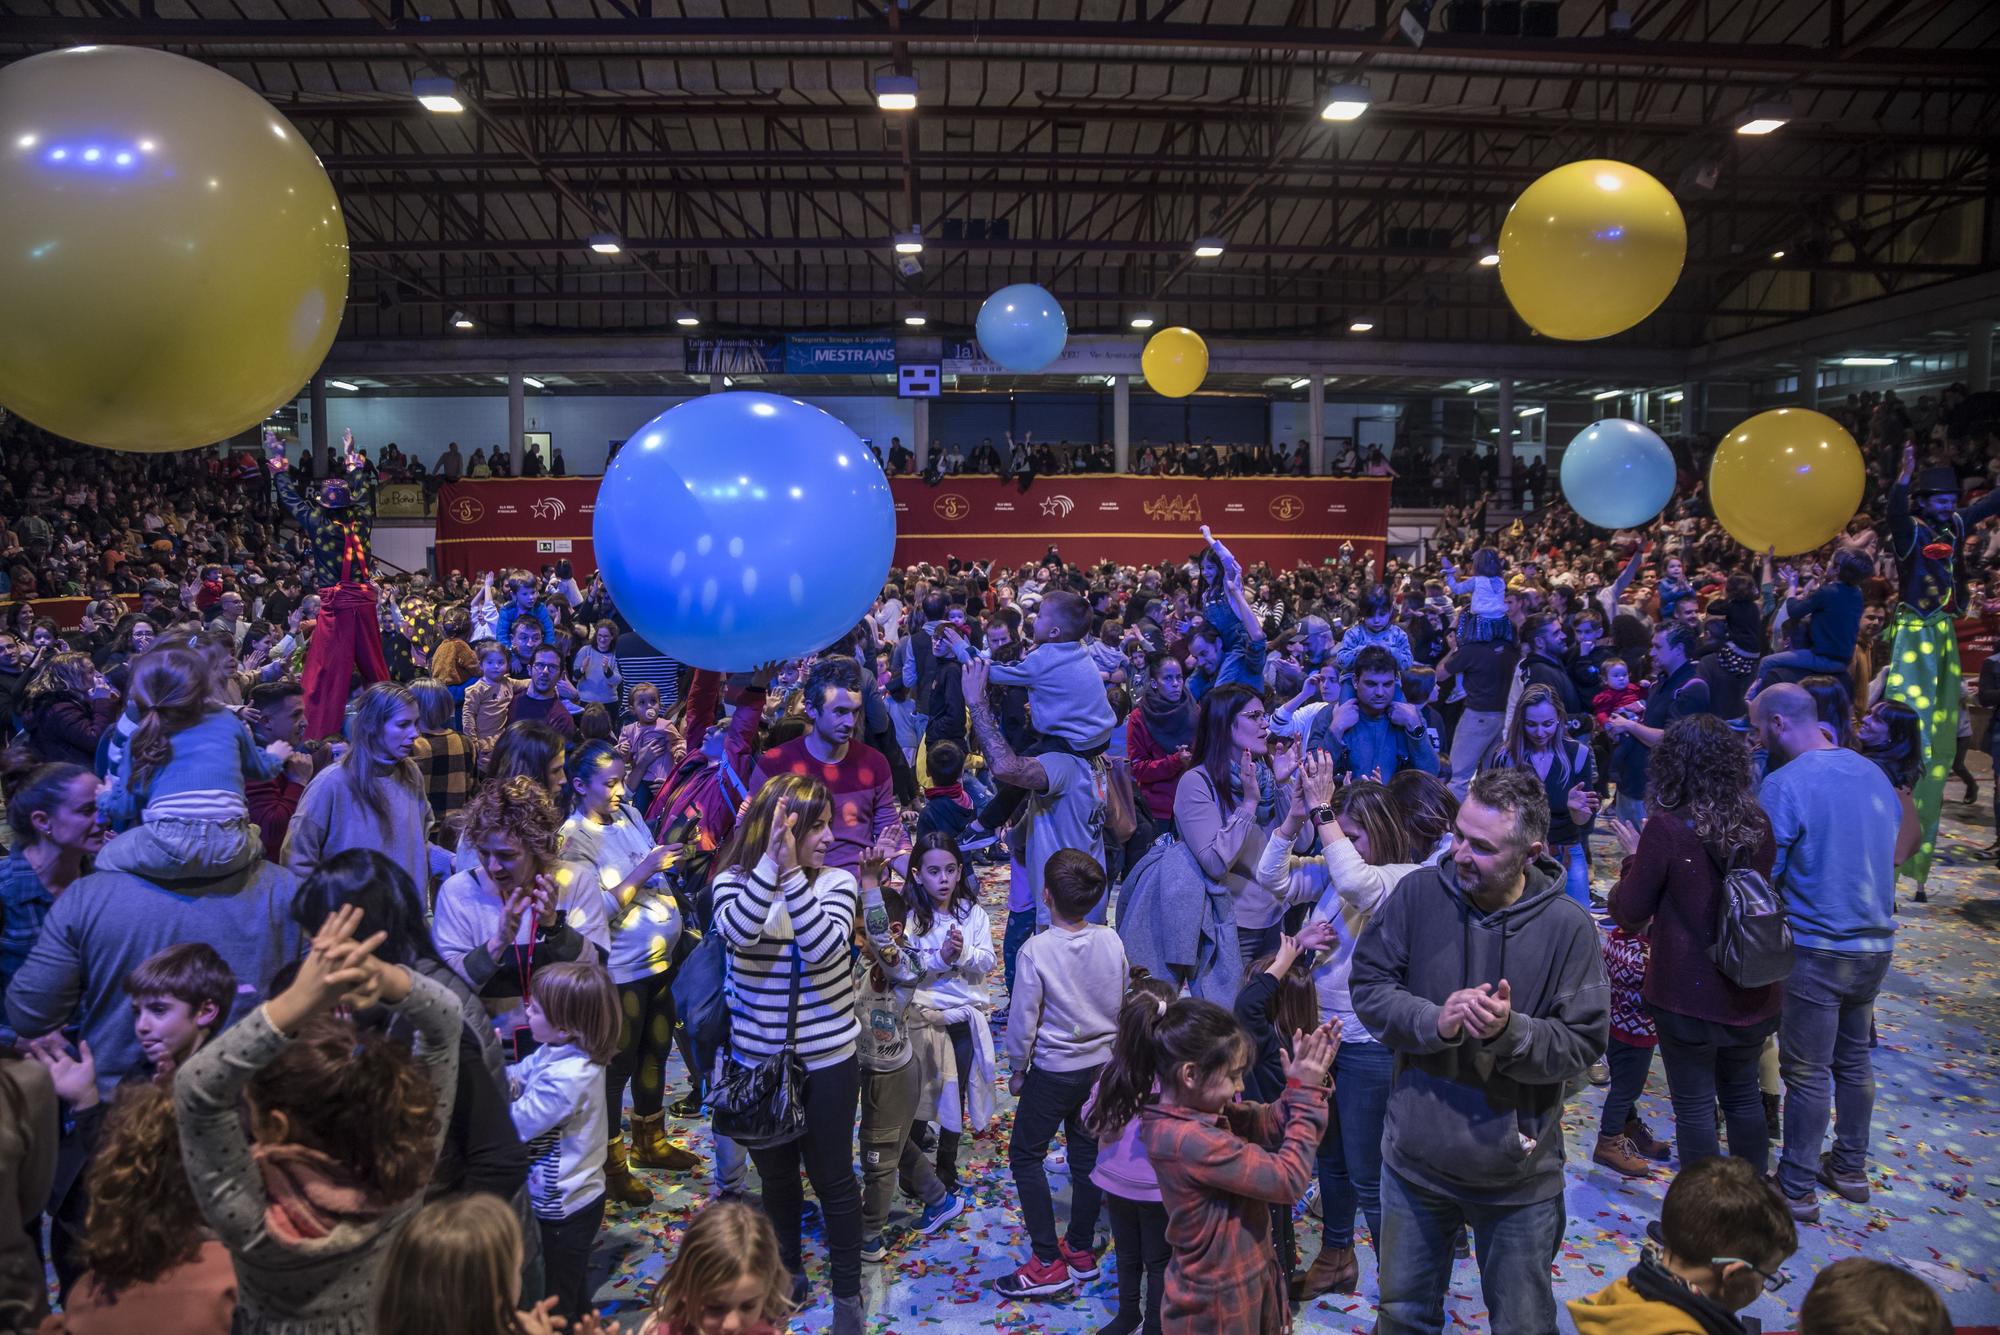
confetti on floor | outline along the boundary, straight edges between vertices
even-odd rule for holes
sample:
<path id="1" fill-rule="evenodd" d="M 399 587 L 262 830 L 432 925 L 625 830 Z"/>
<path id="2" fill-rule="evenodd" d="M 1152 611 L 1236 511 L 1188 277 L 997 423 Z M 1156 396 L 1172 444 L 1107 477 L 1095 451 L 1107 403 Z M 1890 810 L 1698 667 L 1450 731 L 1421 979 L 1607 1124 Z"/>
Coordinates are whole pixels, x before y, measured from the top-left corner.
<path id="1" fill-rule="evenodd" d="M 1875 1194 L 1864 1206 L 1821 1192 L 1822 1224 L 1801 1226 L 1802 1249 L 1786 1267 L 1791 1282 L 1748 1310 L 1771 1330 L 1787 1330 L 1815 1272 L 1835 1259 L 1855 1254 L 1902 1262 L 1940 1289 L 1958 1326 L 2000 1323 L 2000 1001 L 2000 867 L 1977 854 L 1995 835 L 1989 807 L 1947 802 L 1928 904 L 1913 904 L 1903 883 L 1895 960 L 1877 1007 L 1877 1098 L 1869 1173 Z M 891 1215 L 889 1261 L 862 1269 L 872 1335 L 1001 1331 L 1013 1335 L 1096 1331 L 1116 1310 L 1116 1254 L 1108 1254 L 1101 1274 L 1061 1301 L 1002 1302 L 991 1285 L 1027 1256 L 1026 1241 L 1005 1157 L 1012 1102 L 1006 1093 L 1003 1055 L 998 1119 L 988 1131 L 966 1141 L 959 1158 L 967 1212 L 936 1238 L 895 1238 L 915 1207 L 900 1200 Z M 1589 1162 L 1603 1091 L 1588 1088 L 1571 1101 L 1566 1117 L 1568 1225 L 1555 1265 L 1556 1296 L 1566 1300 L 1597 1291 L 1635 1263 L 1646 1223 L 1656 1218 L 1666 1180 L 1629 1182 Z M 612 1206 L 597 1250 L 603 1281 L 598 1300 L 612 1311 L 641 1307 L 689 1216 L 710 1198 L 711 1184 L 705 1170 L 691 1178 L 645 1173 L 657 1200 L 644 1210 Z M 1298 1310 L 1297 1331 L 1370 1332 L 1375 1320 L 1373 1256 L 1364 1244 L 1361 1292 L 1324 1297 Z M 799 1332 L 825 1332 L 831 1320 L 823 1239 L 809 1214 L 806 1247 L 813 1297 L 790 1327 Z M 1489 1326 L 1473 1261 L 1459 1262 L 1447 1302 L 1448 1329 L 1479 1330 Z M 1640 1112 L 1656 1136 L 1671 1138 L 1672 1120 L 1663 1071 L 1655 1061 Z M 986 901 L 997 937 L 1005 922 L 1004 873 L 987 879 Z M 681 1143 L 713 1161 L 704 1124 L 669 1123 Z M 1319 1223 L 1310 1217 L 1298 1221 L 1303 1261 L 1317 1248 Z M 1053 1171 L 1059 1221 L 1067 1218 L 1067 1178 Z M 670 1099 L 686 1087 L 678 1062 L 670 1072 Z M 1002 979 L 992 979 L 995 1005 L 1005 1004 Z M 1599 846 L 1597 866 L 1609 866 L 1610 849 Z"/>

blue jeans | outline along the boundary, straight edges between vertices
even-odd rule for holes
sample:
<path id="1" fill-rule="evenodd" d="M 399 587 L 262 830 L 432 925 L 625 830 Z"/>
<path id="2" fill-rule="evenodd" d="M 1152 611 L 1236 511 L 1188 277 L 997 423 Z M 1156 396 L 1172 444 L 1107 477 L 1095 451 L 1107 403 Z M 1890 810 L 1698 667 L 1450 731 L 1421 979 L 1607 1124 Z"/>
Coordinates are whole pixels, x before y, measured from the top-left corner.
<path id="1" fill-rule="evenodd" d="M 1071 1214 L 1065 1239 L 1073 1250 L 1094 1251 L 1093 1240 L 1102 1194 L 1090 1177 L 1097 1158 L 1097 1142 L 1083 1125 L 1082 1112 L 1103 1066 L 1099 1065 L 1072 1071 L 1053 1071 L 1034 1066 L 1027 1073 L 1015 1114 L 1008 1150 L 1009 1167 L 1020 1203 L 1022 1217 L 1037 1259 L 1048 1264 L 1059 1257 L 1053 1200 L 1044 1164 L 1052 1139 L 1058 1130 L 1065 1132 L 1071 1188 Z"/>
<path id="2" fill-rule="evenodd" d="M 1759 1081 L 1759 1065 L 1764 1043 L 1778 1027 L 1778 1016 L 1750 1025 L 1729 1025 L 1650 1007 L 1674 1112 L 1674 1134 L 1681 1167 L 1721 1154 L 1715 1107 L 1720 1100 L 1727 1126 L 1731 1154 L 1750 1163 L 1760 1177 L 1767 1171 L 1769 1138 Z"/>
<path id="3" fill-rule="evenodd" d="M 994 785 L 972 771 L 968 770 L 962 775 L 961 782 L 963 788 L 975 811 L 983 809 L 987 803 L 992 801 L 997 790 Z"/>
<path id="4" fill-rule="evenodd" d="M 1354 1218 L 1357 1204 L 1379 1255 L 1382 1244 L 1381 1143 L 1394 1066 L 1394 1052 L 1379 1042 L 1344 1043 L 1335 1056 L 1332 1114 L 1317 1154 L 1317 1170 L 1320 1181 L 1325 1248 L 1346 1248 L 1354 1246 Z"/>
<path id="5" fill-rule="evenodd" d="M 1769 681 L 1775 670 L 1801 670 L 1807 673 L 1824 673 L 1843 675 L 1849 670 L 1850 664 L 1817 654 L 1808 649 L 1794 649 L 1766 655 L 1758 664 L 1756 678 L 1759 687 Z"/>
<path id="6" fill-rule="evenodd" d="M 1589 909 L 1590 903 L 1589 874 L 1587 852 L 1584 842 L 1580 839 L 1577 843 L 1553 851 L 1566 869 L 1566 894 Z"/>
<path id="7" fill-rule="evenodd" d="M 1276 952 L 1281 942 L 1283 923 L 1279 922 L 1263 928 L 1250 928 L 1239 924 L 1237 928 L 1242 965 L 1246 971 L 1259 958 Z"/>
<path id="8" fill-rule="evenodd" d="M 1005 980 L 1010 1002 L 1015 983 L 1017 955 L 1020 949 L 1037 932 L 1037 915 L 1033 909 L 1009 912 L 1003 938 L 1003 961 Z"/>
<path id="9" fill-rule="evenodd" d="M 1548 1335 L 1559 1328 L 1550 1272 L 1566 1221 L 1564 1198 L 1560 1193 L 1546 1200 L 1521 1205 L 1495 1206 L 1466 1203 L 1416 1185 L 1385 1164 L 1382 1173 L 1383 1236 L 1378 1251 L 1380 1294 L 1378 1335 L 1441 1335 L 1444 1318 L 1443 1305 L 1453 1266 L 1455 1238 L 1461 1222 L 1471 1228 L 1492 1335 Z"/>
<path id="10" fill-rule="evenodd" d="M 1859 1173 L 1865 1171 L 1875 1087 L 1869 1043 L 1874 1002 L 1889 967 L 1892 952 L 1836 952 L 1797 947 L 1793 971 L 1787 980 L 1779 1033 L 1780 1067 L 1786 1090 L 1784 1105 L 1784 1148 L 1778 1171 L 1780 1186 L 1792 1198 L 1815 1194 L 1820 1152 L 1831 1112 L 1835 1135 L 1830 1165 L 1837 1172 Z"/>

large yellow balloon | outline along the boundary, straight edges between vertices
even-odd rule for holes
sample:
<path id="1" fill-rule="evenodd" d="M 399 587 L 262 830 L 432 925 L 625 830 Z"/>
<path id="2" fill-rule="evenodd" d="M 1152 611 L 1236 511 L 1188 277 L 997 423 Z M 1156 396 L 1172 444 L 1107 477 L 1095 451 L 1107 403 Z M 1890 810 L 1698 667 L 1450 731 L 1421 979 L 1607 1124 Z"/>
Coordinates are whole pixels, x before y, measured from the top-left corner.
<path id="1" fill-rule="evenodd" d="M 1185 397 L 1196 391 L 1204 380 L 1208 366 L 1208 353 L 1205 342 L 1194 330 L 1184 327 L 1170 327 L 1157 332 L 1149 339 L 1142 352 L 1142 371 L 1147 385 L 1162 396 L 1174 398 Z"/>
<path id="2" fill-rule="evenodd" d="M 85 47 L 36 55 L 0 71 L 0 403 L 60 436 L 112 449 L 157 452 L 209 445 L 255 425 L 294 396 L 323 359 L 338 329 L 347 296 L 348 255 L 345 225 L 330 182 L 311 149 L 284 118 L 247 86 L 191 59 L 137 47 Z"/>
<path id="3" fill-rule="evenodd" d="M 1680 208 L 1665 185 L 1638 168 L 1611 160 L 1584 160 L 1559 167 L 1533 182 L 1514 203 L 1503 225 L 1498 248 L 1501 283 L 1515 310 L 1531 327 L 1546 336 L 1571 341 L 1603 338 L 1633 327 L 1656 310 L 1674 288 L 1686 256 L 1686 225 Z"/>
<path id="4" fill-rule="evenodd" d="M 1833 419 L 1807 409 L 1791 408 L 1766 411 L 1745 421 L 1721 441 L 1710 467 L 1709 491 L 1717 519 L 1736 540 L 1757 553 L 1772 549 L 1781 556 L 1814 550 L 1837 537 L 1858 509 L 1864 490 L 1865 468 L 1861 452 L 1851 435 Z"/>

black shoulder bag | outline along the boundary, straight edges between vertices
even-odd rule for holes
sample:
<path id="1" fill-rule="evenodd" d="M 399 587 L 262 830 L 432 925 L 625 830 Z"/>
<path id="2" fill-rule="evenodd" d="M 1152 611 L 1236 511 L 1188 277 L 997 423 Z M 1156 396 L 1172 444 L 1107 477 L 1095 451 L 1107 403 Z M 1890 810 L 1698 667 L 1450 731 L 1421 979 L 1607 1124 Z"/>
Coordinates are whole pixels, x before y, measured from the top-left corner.
<path id="1" fill-rule="evenodd" d="M 716 1134 L 730 1138 L 746 1149 L 765 1149 L 795 1141 L 805 1133 L 803 1091 L 806 1069 L 794 1046 L 803 972 L 802 956 L 795 937 L 792 944 L 794 967 L 785 1044 L 775 1055 L 752 1064 L 739 1060 L 729 1048 L 722 1049 L 708 1099 Z"/>

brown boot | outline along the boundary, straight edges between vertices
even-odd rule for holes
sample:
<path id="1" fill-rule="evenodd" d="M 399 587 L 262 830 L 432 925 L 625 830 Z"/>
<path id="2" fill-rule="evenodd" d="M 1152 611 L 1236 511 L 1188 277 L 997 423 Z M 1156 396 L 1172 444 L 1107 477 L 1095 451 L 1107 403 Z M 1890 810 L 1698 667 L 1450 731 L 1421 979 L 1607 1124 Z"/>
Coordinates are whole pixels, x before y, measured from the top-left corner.
<path id="1" fill-rule="evenodd" d="M 664 1133 L 664 1113 L 634 1115 L 631 1120 L 633 1145 L 631 1157 L 632 1164 L 641 1168 L 683 1172 L 700 1167 L 702 1162 L 698 1156 L 669 1142 Z"/>
<path id="2" fill-rule="evenodd" d="M 653 1202 L 653 1194 L 645 1185 L 633 1176 L 628 1159 L 627 1146 L 622 1136 L 608 1139 L 605 1163 L 606 1175 L 606 1193 L 611 1200 L 627 1206 L 644 1206 Z"/>
<path id="3" fill-rule="evenodd" d="M 1629 1118 L 1623 1129 L 1622 1135 L 1630 1141 L 1643 1158 L 1663 1163 L 1671 1158 L 1672 1150 L 1670 1144 L 1656 1139 L 1641 1119 L 1635 1116 Z"/>
<path id="4" fill-rule="evenodd" d="M 1341 1248 L 1323 1247 L 1308 1269 L 1294 1278 L 1292 1289 L 1294 1301 L 1306 1302 L 1328 1292 L 1353 1293 L 1358 1289 L 1360 1264 L 1352 1246 Z"/>
<path id="5" fill-rule="evenodd" d="M 1593 1161 L 1629 1178 L 1651 1178 L 1652 1165 L 1639 1151 L 1630 1139 L 1624 1135 L 1612 1136 L 1600 1135 L 1592 1157 Z"/>

